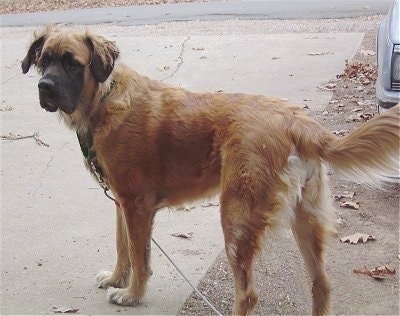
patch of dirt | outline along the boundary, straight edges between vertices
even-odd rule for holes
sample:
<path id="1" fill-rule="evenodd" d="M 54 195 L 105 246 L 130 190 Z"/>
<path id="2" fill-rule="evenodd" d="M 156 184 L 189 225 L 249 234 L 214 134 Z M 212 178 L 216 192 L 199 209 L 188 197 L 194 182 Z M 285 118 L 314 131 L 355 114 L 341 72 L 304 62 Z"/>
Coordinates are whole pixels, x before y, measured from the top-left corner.
<path id="1" fill-rule="evenodd" d="M 354 191 L 354 196 L 337 201 L 332 198 L 336 212 L 338 235 L 332 239 L 326 253 L 326 266 L 332 289 L 332 313 L 348 315 L 364 314 L 399 315 L 399 208 L 400 188 L 399 184 L 389 184 L 384 191 L 369 189 L 359 185 L 344 181 L 331 174 L 330 179 L 332 196 Z M 288 315 L 311 314 L 311 283 L 298 249 L 289 229 L 285 229 L 279 232 L 268 234 L 265 248 L 254 264 L 255 278 L 259 294 L 259 302 L 254 311 L 254 315 Z M 344 72 L 328 84 L 333 93 L 332 99 L 323 112 L 309 114 L 338 135 L 344 135 L 358 126 L 364 121 L 377 114 L 375 104 L 376 59 L 375 35 L 378 24 L 368 28 L 358 52 L 346 67 Z M 223 251 L 197 287 L 216 308 L 221 314 L 228 315 L 232 312 L 234 295 L 233 277 Z M 179 315 L 198 315 L 213 314 L 211 309 L 194 293 L 186 301 Z M 395 275 L 379 281 L 364 274 L 357 274 L 352 271 L 366 266 L 371 269 L 385 265 L 393 267 L 397 270 Z M 341 238 L 357 232 L 373 235 L 377 240 L 354 244 L 339 242 Z M 359 209 L 340 208 L 340 204 L 346 201 L 359 203 Z"/>
<path id="2" fill-rule="evenodd" d="M 27 12 L 52 11 L 57 10 L 82 9 L 87 8 L 110 7 L 141 5 L 155 5 L 169 3 L 177 3 L 200 2 L 205 2 L 208 0 L 114 0 L 110 1 L 96 0 L 86 0 L 82 1 L 78 0 L 55 0 L 51 1 L 35 0 L 1 0 L 0 14 L 22 13 Z"/>

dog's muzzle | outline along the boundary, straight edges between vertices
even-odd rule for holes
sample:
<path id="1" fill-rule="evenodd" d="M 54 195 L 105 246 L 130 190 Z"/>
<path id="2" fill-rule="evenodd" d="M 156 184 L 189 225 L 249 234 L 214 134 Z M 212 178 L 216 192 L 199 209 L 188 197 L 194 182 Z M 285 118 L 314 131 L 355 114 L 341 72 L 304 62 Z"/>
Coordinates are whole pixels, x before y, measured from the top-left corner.
<path id="1" fill-rule="evenodd" d="M 47 78 L 41 78 L 38 84 L 40 103 L 41 107 L 47 111 L 52 112 L 54 112 L 58 110 L 58 108 L 54 101 L 55 82 L 51 79 Z"/>
<path id="2" fill-rule="evenodd" d="M 55 112 L 59 109 L 68 114 L 71 114 L 74 110 L 73 106 L 71 106 L 70 98 L 66 94 L 59 90 L 57 86 L 56 80 L 50 77 L 45 76 L 39 80 L 38 84 L 40 104 L 42 108 L 49 112 Z"/>

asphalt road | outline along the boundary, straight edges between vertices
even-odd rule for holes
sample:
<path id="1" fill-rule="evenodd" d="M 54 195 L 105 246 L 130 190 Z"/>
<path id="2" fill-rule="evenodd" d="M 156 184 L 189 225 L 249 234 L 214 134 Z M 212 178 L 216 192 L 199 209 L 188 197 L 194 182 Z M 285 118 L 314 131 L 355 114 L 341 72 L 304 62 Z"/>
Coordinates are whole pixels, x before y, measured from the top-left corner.
<path id="1" fill-rule="evenodd" d="M 388 0 L 265 0 L 261 1 L 242 0 L 238 1 L 214 1 L 202 3 L 181 3 L 151 6 L 138 6 L 107 8 L 99 8 L 50 12 L 17 14 L 5 15 L 1 16 L 1 26 L 20 26 L 39 25 L 51 23 L 79 24 L 90 25 L 101 23 L 117 23 L 121 25 L 133 25 L 156 24 L 162 22 L 202 20 L 222 20 L 231 19 L 254 20 L 281 19 L 317 19 L 353 17 L 387 13 L 392 1 Z"/>

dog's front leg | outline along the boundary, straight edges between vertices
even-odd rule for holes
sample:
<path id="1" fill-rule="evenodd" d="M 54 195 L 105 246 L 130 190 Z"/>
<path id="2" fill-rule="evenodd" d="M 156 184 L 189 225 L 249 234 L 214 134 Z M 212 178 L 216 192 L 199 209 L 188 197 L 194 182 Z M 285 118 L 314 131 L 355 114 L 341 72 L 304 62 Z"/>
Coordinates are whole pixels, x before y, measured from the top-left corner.
<path id="1" fill-rule="evenodd" d="M 150 256 L 149 243 L 150 243 L 153 220 L 155 214 L 154 209 L 145 204 L 141 198 L 134 200 L 129 200 L 121 201 L 121 207 L 125 222 L 128 255 L 131 267 L 131 273 L 128 286 L 122 289 L 113 288 L 109 288 L 107 295 L 110 302 L 121 305 L 130 306 L 134 306 L 139 303 L 145 292 L 147 281 L 151 273 L 150 264 Z"/>
<path id="2" fill-rule="evenodd" d="M 116 240 L 117 258 L 117 262 L 115 268 L 113 272 L 109 271 L 102 271 L 96 276 L 96 280 L 99 288 L 110 288 L 108 287 L 124 288 L 128 285 L 131 269 L 128 251 L 128 244 L 126 228 L 125 219 L 121 209 L 117 204 L 116 209 Z"/>

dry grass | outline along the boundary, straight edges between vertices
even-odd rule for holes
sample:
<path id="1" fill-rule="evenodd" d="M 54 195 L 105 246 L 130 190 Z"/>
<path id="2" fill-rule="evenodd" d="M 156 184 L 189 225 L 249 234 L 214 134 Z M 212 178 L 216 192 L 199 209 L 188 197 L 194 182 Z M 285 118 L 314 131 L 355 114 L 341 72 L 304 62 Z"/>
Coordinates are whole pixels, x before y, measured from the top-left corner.
<path id="1" fill-rule="evenodd" d="M 57 10 L 82 9 L 85 8 L 111 7 L 141 5 L 153 5 L 169 3 L 205 2 L 208 0 L 110 0 L 106 1 L 102 0 L 87 0 L 83 1 L 75 0 L 1 0 L 0 14 L 22 13 L 27 12 L 52 11 Z"/>

